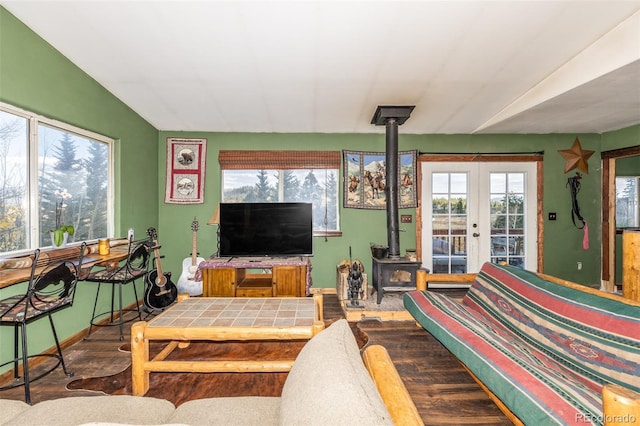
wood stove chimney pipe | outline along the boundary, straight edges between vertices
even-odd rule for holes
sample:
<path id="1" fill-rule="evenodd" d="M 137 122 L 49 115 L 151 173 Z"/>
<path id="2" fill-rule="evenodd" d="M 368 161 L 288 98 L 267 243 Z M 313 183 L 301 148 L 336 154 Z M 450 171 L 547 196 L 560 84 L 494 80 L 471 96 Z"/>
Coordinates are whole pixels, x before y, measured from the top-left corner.
<path id="1" fill-rule="evenodd" d="M 400 256 L 398 206 L 398 126 L 404 123 L 409 117 L 414 106 L 378 106 L 372 119 L 372 124 L 386 126 L 386 186 L 385 190 L 386 196 L 387 227 L 388 247 L 389 245 L 388 257 L 392 259 L 398 259 Z"/>
<path id="2" fill-rule="evenodd" d="M 396 259 L 400 257 L 399 228 L 398 197 L 398 170 L 397 166 L 398 158 L 398 124 L 396 118 L 389 118 L 386 123 L 386 189 L 385 187 L 386 197 L 387 229 L 388 244 L 389 248 L 388 253 L 389 258 Z"/>

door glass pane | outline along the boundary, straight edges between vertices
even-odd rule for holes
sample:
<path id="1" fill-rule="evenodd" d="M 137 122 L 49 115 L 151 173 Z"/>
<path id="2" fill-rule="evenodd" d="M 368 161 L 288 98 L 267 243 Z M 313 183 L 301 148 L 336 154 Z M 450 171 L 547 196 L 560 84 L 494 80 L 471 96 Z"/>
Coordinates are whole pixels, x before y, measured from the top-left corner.
<path id="1" fill-rule="evenodd" d="M 516 266 L 524 267 L 525 245 L 525 221 L 524 210 L 525 194 L 524 190 L 526 177 L 524 173 L 498 173 L 492 172 L 490 176 L 490 200 L 491 234 L 490 243 L 491 263 L 506 263 Z"/>
<path id="2" fill-rule="evenodd" d="M 492 195 L 491 198 L 490 208 L 491 210 L 491 214 L 502 214 L 506 213 L 507 209 L 506 208 L 506 200 L 505 200 L 503 195 L 499 195 L 499 196 Z"/>
<path id="3" fill-rule="evenodd" d="M 449 192 L 449 174 L 445 173 L 432 173 L 432 190 L 433 194 L 439 193 L 441 194 Z"/>
<path id="4" fill-rule="evenodd" d="M 432 173 L 432 180 L 432 256 L 433 273 L 467 273 L 467 228 L 468 218 L 467 209 L 468 189 L 466 173 Z"/>
<path id="5" fill-rule="evenodd" d="M 491 236 L 496 234 L 505 235 L 506 233 L 506 214 L 492 214 L 491 217 Z"/>
<path id="6" fill-rule="evenodd" d="M 450 208 L 451 214 L 458 215 L 466 215 L 467 211 L 467 199 L 466 194 L 452 194 L 451 197 Z"/>
<path id="7" fill-rule="evenodd" d="M 508 176 L 509 181 L 508 182 L 510 192 L 516 194 L 524 194 L 524 173 L 509 173 Z"/>
<path id="8" fill-rule="evenodd" d="M 468 190 L 467 179 L 467 173 L 451 173 L 450 176 L 451 182 L 450 193 L 466 194 Z"/>
<path id="9" fill-rule="evenodd" d="M 502 194 L 506 192 L 506 184 L 505 175 L 501 173 L 492 173 L 490 177 L 490 183 L 492 192 Z"/>

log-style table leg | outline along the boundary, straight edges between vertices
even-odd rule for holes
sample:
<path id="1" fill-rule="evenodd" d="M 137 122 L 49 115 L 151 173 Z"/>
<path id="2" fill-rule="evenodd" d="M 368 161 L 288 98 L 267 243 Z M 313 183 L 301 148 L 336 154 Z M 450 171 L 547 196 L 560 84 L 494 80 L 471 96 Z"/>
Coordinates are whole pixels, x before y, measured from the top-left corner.
<path id="1" fill-rule="evenodd" d="M 315 310 L 315 315 L 314 322 L 312 328 L 312 335 L 314 336 L 316 335 L 325 328 L 324 322 L 323 303 L 323 296 L 320 292 L 313 295 Z"/>
<path id="2" fill-rule="evenodd" d="M 149 378 L 150 372 L 145 369 L 145 365 L 149 360 L 149 341 L 144 336 L 145 331 L 147 324 L 145 321 L 140 321 L 133 324 L 131 328 L 131 345 L 132 367 L 132 394 L 138 396 L 144 395 L 149 390 Z"/>

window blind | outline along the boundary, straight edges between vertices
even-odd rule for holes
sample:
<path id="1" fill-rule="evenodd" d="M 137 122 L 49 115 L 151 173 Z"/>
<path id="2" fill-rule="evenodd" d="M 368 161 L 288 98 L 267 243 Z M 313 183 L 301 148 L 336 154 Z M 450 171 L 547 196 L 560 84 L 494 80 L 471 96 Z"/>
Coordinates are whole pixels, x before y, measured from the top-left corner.
<path id="1" fill-rule="evenodd" d="M 340 169 L 341 154 L 340 151 L 305 151 L 283 150 L 220 150 L 218 160 L 222 170 L 242 170 L 275 169 L 287 170 L 300 169 Z"/>

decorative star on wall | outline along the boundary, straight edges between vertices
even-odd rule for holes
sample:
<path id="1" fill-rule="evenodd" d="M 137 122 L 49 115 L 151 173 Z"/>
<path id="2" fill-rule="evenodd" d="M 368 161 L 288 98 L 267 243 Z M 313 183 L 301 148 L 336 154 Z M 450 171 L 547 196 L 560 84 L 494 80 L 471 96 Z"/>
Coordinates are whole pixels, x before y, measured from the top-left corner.
<path id="1" fill-rule="evenodd" d="M 558 151 L 566 160 L 564 173 L 566 173 L 576 168 L 588 174 L 588 160 L 595 151 L 589 150 L 583 150 L 578 139 L 577 136 L 570 149 L 562 150 Z"/>

